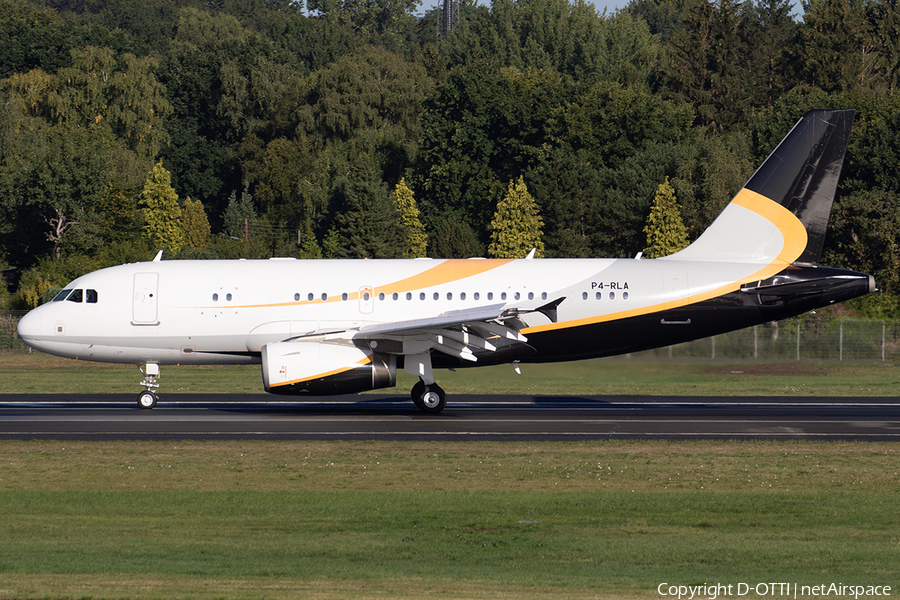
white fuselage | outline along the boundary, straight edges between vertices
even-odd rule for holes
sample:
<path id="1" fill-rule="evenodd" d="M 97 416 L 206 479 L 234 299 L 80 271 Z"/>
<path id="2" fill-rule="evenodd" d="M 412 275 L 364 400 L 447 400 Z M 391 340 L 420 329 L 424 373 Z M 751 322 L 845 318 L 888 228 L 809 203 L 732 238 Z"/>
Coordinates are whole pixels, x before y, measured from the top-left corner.
<path id="1" fill-rule="evenodd" d="M 619 259 L 453 260 L 320 260 L 275 259 L 227 261 L 159 261 L 124 265 L 101 270 L 76 279 L 66 289 L 92 291 L 95 302 L 66 300 L 47 303 L 22 318 L 18 332 L 31 346 L 56 355 L 103 362 L 178 364 L 258 363 L 262 345 L 307 335 L 360 329 L 364 325 L 410 321 L 479 306 L 501 304 L 507 307 L 533 309 L 563 297 L 555 324 L 541 313 L 524 314 L 524 334 L 612 320 L 674 308 L 734 290 L 743 282 L 766 278 L 784 266 L 771 264 Z"/>

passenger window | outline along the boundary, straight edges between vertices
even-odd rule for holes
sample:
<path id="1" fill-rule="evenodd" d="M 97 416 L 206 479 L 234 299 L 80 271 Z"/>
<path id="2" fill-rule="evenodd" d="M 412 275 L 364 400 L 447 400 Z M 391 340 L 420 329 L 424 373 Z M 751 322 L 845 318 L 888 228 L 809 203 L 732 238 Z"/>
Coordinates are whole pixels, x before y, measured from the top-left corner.
<path id="1" fill-rule="evenodd" d="M 474 300 L 477 301 L 480 299 L 480 294 L 479 292 L 475 292 L 473 295 Z"/>
<path id="2" fill-rule="evenodd" d="M 596 300 L 601 300 L 602 298 L 602 294 L 601 292 L 597 292 L 596 295 Z"/>
<path id="3" fill-rule="evenodd" d="M 435 301 L 439 299 L 439 293 L 434 291 L 433 298 Z"/>
<path id="4" fill-rule="evenodd" d="M 365 301 L 369 301 L 370 299 L 370 293 L 367 291 L 366 290 L 363 294 L 363 300 Z"/>
<path id="5" fill-rule="evenodd" d="M 412 294 L 411 292 L 407 292 L 406 295 L 406 300 L 408 301 L 412 300 Z"/>
<path id="6" fill-rule="evenodd" d="M 628 300 L 629 296 L 628 292 L 623 292 L 623 300 Z"/>
<path id="7" fill-rule="evenodd" d="M 314 300 L 314 295 L 313 293 L 309 293 L 308 296 L 308 301 L 311 302 Z"/>
<path id="8" fill-rule="evenodd" d="M 460 300 L 466 300 L 466 294 L 465 292 L 461 292 L 460 295 Z"/>
<path id="9" fill-rule="evenodd" d="M 52 301 L 54 302 L 61 301 L 65 300 L 67 297 L 72 291 L 71 289 L 64 289 L 58 293 L 53 299 Z"/>
<path id="10" fill-rule="evenodd" d="M 529 292 L 528 295 L 528 300 L 533 300 L 534 298 L 534 294 L 533 292 Z"/>
<path id="11" fill-rule="evenodd" d="M 385 295 L 382 291 L 378 296 L 379 301 L 383 301 L 385 299 Z"/>
<path id="12" fill-rule="evenodd" d="M 582 297 L 583 300 L 587 300 L 588 298 L 588 294 L 587 292 L 583 292 Z"/>
<path id="13" fill-rule="evenodd" d="M 83 290 L 77 289 L 72 292 L 72 294 L 67 297 L 67 301 L 78 303 L 81 303 L 83 300 Z"/>
<path id="14" fill-rule="evenodd" d="M 231 301 L 232 299 L 232 295 L 231 293 L 227 293 L 226 296 L 226 301 Z"/>
<path id="15" fill-rule="evenodd" d="M 98 299 L 98 295 L 96 290 L 90 289 L 86 289 L 86 303 L 97 303 Z"/>
<path id="16" fill-rule="evenodd" d="M 488 292 L 487 297 L 487 298 L 489 301 L 493 300 L 493 292 Z"/>
<path id="17" fill-rule="evenodd" d="M 347 301 L 348 299 L 348 294 L 346 293 L 342 293 L 342 297 L 341 295 L 342 301 Z"/>
<path id="18" fill-rule="evenodd" d="M 294 301 L 299 301 L 300 299 L 300 295 L 299 293 L 295 293 L 294 296 Z"/>
<path id="19" fill-rule="evenodd" d="M 502 292 L 501 295 L 501 300 L 506 300 L 507 298 L 507 294 L 506 292 Z"/>
<path id="20" fill-rule="evenodd" d="M 212 300 L 215 302 L 217 302 L 219 298 L 218 294 L 216 293 L 215 292 L 212 296 Z"/>
<path id="21" fill-rule="evenodd" d="M 399 297 L 398 293 L 394 292 L 392 295 L 392 299 L 396 301 Z"/>
<path id="22" fill-rule="evenodd" d="M 426 295 L 424 292 L 420 292 L 419 297 L 420 301 L 424 301 L 426 299 Z"/>
<path id="23" fill-rule="evenodd" d="M 544 292 L 541 295 L 541 299 L 543 300 L 547 300 L 548 295 L 546 294 L 548 293 Z"/>

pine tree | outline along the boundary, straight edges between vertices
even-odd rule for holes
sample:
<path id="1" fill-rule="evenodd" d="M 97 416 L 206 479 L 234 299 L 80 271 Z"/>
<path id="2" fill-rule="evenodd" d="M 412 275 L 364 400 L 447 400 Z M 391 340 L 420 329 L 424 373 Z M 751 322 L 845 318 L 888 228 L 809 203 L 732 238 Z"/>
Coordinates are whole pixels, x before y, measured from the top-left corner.
<path id="1" fill-rule="evenodd" d="M 209 244 L 211 231 L 207 216 L 202 203 L 198 200 L 193 202 L 189 196 L 185 200 L 183 210 L 183 226 L 185 242 L 186 246 L 195 249 L 201 249 Z"/>
<path id="2" fill-rule="evenodd" d="M 494 258 L 524 258 L 532 249 L 536 249 L 535 257 L 542 257 L 544 250 L 542 235 L 543 220 L 540 215 L 537 205 L 524 183 L 524 179 L 521 175 L 517 183 L 510 181 L 507 194 L 499 203 L 490 226 L 491 232 L 491 243 L 487 253 Z"/>
<path id="3" fill-rule="evenodd" d="M 392 199 L 400 217 L 400 222 L 406 230 L 406 246 L 403 258 L 421 258 L 426 257 L 427 243 L 427 235 L 419 217 L 420 213 L 417 206 L 413 193 L 406 184 L 405 178 L 401 178 L 395 189 Z"/>
<path id="4" fill-rule="evenodd" d="M 647 236 L 647 248 L 643 251 L 643 255 L 648 258 L 656 258 L 672 254 L 688 246 L 688 238 L 687 231 L 682 219 L 680 209 L 676 202 L 675 191 L 666 176 L 665 182 L 658 187 L 644 232 Z"/>
<path id="5" fill-rule="evenodd" d="M 141 197 L 141 203 L 145 220 L 144 231 L 156 248 L 166 248 L 174 253 L 179 251 L 185 245 L 184 232 L 182 221 L 182 210 L 179 204 L 177 195 L 171 185 L 170 173 L 162 166 L 162 161 L 156 164 L 145 182 Z"/>
<path id="6" fill-rule="evenodd" d="M 253 196 L 249 192 L 249 183 L 246 182 L 239 201 L 235 191 L 231 191 L 223 220 L 225 234 L 235 239 L 243 240 L 253 245 L 255 239 L 259 237 L 260 231 L 257 214 L 253 201 Z"/>

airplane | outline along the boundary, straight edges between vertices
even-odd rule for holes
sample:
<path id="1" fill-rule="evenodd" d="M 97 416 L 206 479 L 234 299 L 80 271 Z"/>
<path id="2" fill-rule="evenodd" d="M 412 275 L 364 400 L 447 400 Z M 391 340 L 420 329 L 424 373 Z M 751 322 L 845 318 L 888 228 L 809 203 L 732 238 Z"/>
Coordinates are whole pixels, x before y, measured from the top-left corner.
<path id="1" fill-rule="evenodd" d="M 151 261 L 109 267 L 75 279 L 51 301 L 32 310 L 19 321 L 17 333 L 27 346 L 50 354 L 82 360 L 137 364 L 144 375 L 137 401 L 143 410 L 156 407 L 161 364 L 260 364 L 266 393 L 303 396 L 346 394 L 395 386 L 398 369 L 420 378 L 409 395 L 424 413 L 439 414 L 446 406 L 446 394 L 435 380 L 434 370 L 512 363 L 567 361 L 618 355 L 684 342 L 789 317 L 877 291 L 873 276 L 818 265 L 855 110 L 814 110 L 803 116 L 707 229 L 688 247 L 667 257 L 649 259 L 555 259 L 493 259 L 311 260 L 276 258 L 265 260 L 161 260 L 162 251 Z"/>

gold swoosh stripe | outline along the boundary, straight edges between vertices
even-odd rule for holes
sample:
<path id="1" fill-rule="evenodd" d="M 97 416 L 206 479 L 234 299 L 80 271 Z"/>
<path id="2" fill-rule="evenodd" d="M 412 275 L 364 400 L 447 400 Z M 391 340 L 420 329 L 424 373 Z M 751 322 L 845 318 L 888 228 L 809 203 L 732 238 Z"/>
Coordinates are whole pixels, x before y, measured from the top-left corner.
<path id="1" fill-rule="evenodd" d="M 416 275 L 395 282 L 367 288 L 370 293 L 374 293 L 374 289 L 384 290 L 390 293 L 403 293 L 414 290 L 419 290 L 445 284 L 475 276 L 503 266 L 515 259 L 446 259 L 439 264 Z M 228 305 L 227 309 L 267 308 L 289 306 L 299 306 L 321 304 L 344 301 L 341 295 L 329 295 L 327 301 L 317 297 L 313 301 L 305 300 L 266 304 L 242 305 Z M 359 300 L 363 290 L 349 293 L 346 301 L 352 301 Z M 212 309 L 222 309 L 222 306 L 213 305 L 199 308 Z"/>
<path id="2" fill-rule="evenodd" d="M 317 379 L 328 377 L 352 370 L 360 366 L 366 365 L 372 362 L 372 357 L 369 355 L 354 364 L 336 369 L 326 372 L 299 379 L 297 379 L 281 383 L 270 385 L 270 387 L 277 387 L 310 381 Z"/>
<path id="3" fill-rule="evenodd" d="M 758 271 L 726 285 L 681 299 L 674 302 L 665 302 L 666 309 L 676 308 L 708 300 L 737 290 L 745 283 L 766 279 L 782 271 L 801 255 L 808 242 L 808 235 L 802 223 L 796 216 L 781 205 L 751 190 L 743 188 L 732 202 L 767 219 L 781 231 L 784 241 L 782 249 L 773 261 Z M 521 331 L 524 335 L 594 324 L 654 313 L 662 310 L 663 304 L 650 306 L 592 317 L 526 328 Z"/>

